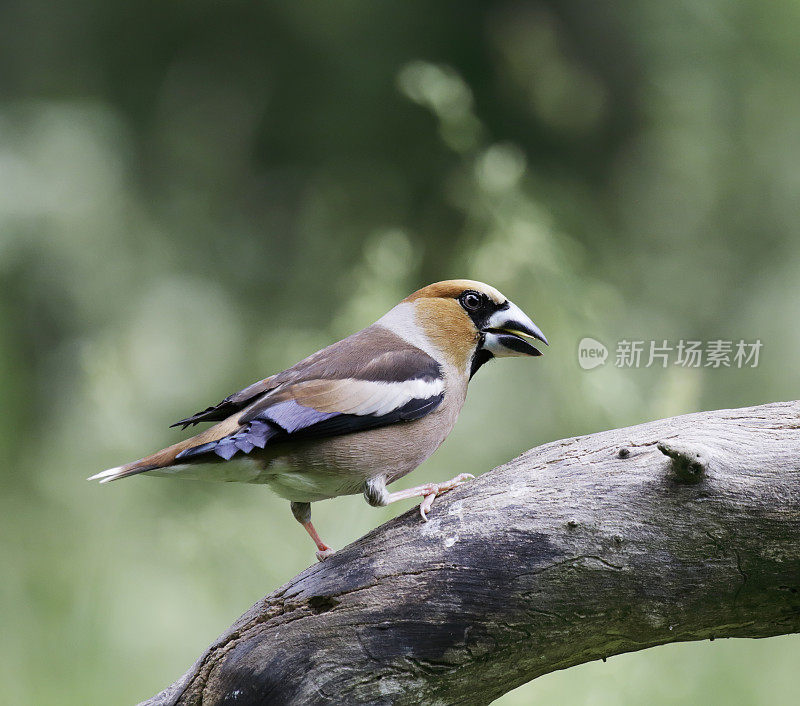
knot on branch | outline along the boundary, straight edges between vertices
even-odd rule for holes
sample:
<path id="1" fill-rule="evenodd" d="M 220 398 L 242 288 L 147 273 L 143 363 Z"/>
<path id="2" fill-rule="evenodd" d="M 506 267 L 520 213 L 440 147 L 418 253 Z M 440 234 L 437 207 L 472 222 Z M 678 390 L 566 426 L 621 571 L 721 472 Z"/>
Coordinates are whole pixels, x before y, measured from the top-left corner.
<path id="1" fill-rule="evenodd" d="M 312 613 L 316 615 L 331 610 L 338 605 L 339 601 L 330 596 L 320 595 L 318 596 L 311 596 L 307 601 Z"/>
<path id="2" fill-rule="evenodd" d="M 667 442 L 662 441 L 657 444 L 658 449 L 672 460 L 671 466 L 672 470 L 680 482 L 693 484 L 701 481 L 708 471 L 709 453 L 707 449 L 698 445 L 674 441 Z"/>

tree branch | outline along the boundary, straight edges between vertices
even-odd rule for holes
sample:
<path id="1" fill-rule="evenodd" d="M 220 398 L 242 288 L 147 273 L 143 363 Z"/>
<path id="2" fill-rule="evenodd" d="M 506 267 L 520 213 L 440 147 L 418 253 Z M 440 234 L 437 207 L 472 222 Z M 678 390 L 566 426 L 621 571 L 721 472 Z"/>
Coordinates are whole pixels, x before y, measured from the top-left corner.
<path id="1" fill-rule="evenodd" d="M 389 522 L 300 575 L 256 604 L 216 641 L 178 682 L 143 704 L 155 706 L 238 704 L 485 704 L 532 678 L 580 663 L 666 643 L 720 637 L 763 637 L 800 631 L 800 401 L 689 415 L 551 443 L 534 449 L 436 500 L 428 524 L 413 510 Z"/>

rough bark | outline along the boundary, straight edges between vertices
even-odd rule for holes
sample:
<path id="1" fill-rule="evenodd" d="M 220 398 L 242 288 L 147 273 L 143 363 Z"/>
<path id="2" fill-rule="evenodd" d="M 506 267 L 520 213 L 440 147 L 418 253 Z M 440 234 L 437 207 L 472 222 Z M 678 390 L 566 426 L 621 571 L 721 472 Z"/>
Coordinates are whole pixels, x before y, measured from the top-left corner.
<path id="1" fill-rule="evenodd" d="M 730 637 L 763 637 L 800 631 L 800 401 L 690 415 L 545 444 L 437 499 L 427 524 L 412 509 L 302 573 L 255 605 L 215 642 L 181 680 L 143 704 L 154 706 L 237 704 L 486 704 L 514 687 L 544 674 L 588 661 L 672 642 Z"/>

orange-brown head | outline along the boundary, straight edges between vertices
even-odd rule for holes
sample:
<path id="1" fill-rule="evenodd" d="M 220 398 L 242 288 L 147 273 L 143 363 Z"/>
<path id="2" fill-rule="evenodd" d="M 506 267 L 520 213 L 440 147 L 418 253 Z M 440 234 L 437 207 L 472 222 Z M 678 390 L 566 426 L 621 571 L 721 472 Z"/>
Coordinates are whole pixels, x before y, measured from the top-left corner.
<path id="1" fill-rule="evenodd" d="M 533 338 L 548 344 L 545 336 L 526 314 L 492 286 L 473 280 L 459 279 L 439 282 L 426 286 L 407 297 L 399 306 L 410 305 L 416 323 L 426 339 L 450 362 L 460 369 L 468 369 L 471 377 L 479 367 L 492 358 L 523 355 L 538 356 L 542 353 L 525 338 Z"/>

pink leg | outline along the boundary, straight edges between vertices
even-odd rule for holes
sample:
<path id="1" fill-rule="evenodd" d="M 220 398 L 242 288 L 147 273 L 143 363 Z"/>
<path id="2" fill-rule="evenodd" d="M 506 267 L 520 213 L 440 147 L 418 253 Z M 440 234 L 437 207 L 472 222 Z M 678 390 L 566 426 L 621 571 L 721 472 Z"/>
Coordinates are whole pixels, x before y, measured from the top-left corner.
<path id="1" fill-rule="evenodd" d="M 468 480 L 474 478 L 473 474 L 463 473 L 449 480 L 442 483 L 432 483 L 419 486 L 404 490 L 388 493 L 383 499 L 386 501 L 381 504 L 389 504 L 397 501 L 415 497 L 424 497 L 419 507 L 422 518 L 426 521 L 428 520 L 427 514 L 430 510 L 436 496 L 448 491 L 462 484 Z"/>
<path id="2" fill-rule="evenodd" d="M 318 549 L 316 555 L 318 560 L 322 561 L 330 556 L 334 553 L 334 550 L 324 543 L 311 522 L 311 521 L 306 522 L 301 524 L 315 543 Z"/>
<path id="3" fill-rule="evenodd" d="M 291 502 L 291 509 L 296 520 L 302 525 L 314 542 L 317 547 L 316 557 L 320 562 L 334 554 L 334 550 L 324 543 L 311 522 L 311 510 L 310 503 L 304 502 Z"/>

